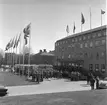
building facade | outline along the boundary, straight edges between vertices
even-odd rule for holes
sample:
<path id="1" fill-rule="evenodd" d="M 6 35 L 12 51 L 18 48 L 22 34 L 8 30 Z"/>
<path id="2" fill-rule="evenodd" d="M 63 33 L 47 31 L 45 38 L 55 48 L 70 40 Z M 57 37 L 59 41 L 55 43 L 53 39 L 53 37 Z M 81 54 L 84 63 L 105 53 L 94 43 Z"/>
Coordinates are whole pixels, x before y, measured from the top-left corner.
<path id="1" fill-rule="evenodd" d="M 86 31 L 80 33 L 74 34 L 64 38 L 57 41 L 56 40 L 55 47 L 55 61 L 56 59 L 55 65 L 62 67 L 62 66 L 67 68 L 72 67 L 77 69 L 78 68 L 82 68 L 87 71 L 94 72 L 94 73 L 106 76 L 107 74 L 107 64 L 106 57 L 107 59 L 106 46 L 106 39 L 107 41 L 106 34 L 106 25 L 97 28 Z"/>
<path id="2" fill-rule="evenodd" d="M 31 63 L 34 64 L 48 64 L 53 65 L 54 63 L 55 56 L 54 55 L 54 51 L 48 52 L 44 49 L 44 51 L 40 50 L 40 52 L 36 54 L 31 57 Z"/>

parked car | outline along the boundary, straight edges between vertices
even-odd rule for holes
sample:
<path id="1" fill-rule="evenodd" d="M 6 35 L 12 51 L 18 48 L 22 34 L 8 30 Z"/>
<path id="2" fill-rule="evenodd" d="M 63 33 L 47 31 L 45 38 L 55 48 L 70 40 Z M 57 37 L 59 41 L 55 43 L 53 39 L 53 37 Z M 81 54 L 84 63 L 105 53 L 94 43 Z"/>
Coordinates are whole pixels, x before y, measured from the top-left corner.
<path id="1" fill-rule="evenodd" d="M 99 89 L 107 89 L 107 77 L 105 78 L 104 79 L 99 81 Z"/>
<path id="2" fill-rule="evenodd" d="M 9 90 L 5 88 L 5 86 L 0 85 L 0 96 L 5 96 L 7 94 L 7 90 Z"/>

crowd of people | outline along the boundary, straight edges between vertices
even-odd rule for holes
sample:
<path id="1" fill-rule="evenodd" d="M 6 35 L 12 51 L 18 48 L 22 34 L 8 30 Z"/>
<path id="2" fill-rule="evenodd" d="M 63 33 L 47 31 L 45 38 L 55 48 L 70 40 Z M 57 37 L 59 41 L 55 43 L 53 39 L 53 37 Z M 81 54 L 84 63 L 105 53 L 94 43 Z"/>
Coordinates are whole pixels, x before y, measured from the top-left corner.
<path id="1" fill-rule="evenodd" d="M 44 79 L 55 78 L 67 78 L 71 80 L 71 81 L 86 80 L 87 80 L 87 85 L 90 85 L 92 90 L 95 89 L 95 85 L 97 90 L 98 88 L 99 90 L 99 78 L 98 76 L 94 76 L 92 73 L 88 73 L 88 75 L 86 76 L 82 75 L 80 72 L 76 71 L 69 72 L 67 71 L 50 70 L 33 70 L 33 68 L 30 68 L 30 72 L 28 74 L 28 68 L 24 68 L 24 70 L 23 72 L 23 68 L 17 67 L 16 67 L 13 69 L 12 67 L 11 72 L 26 76 L 27 78 L 28 76 L 32 78 L 31 80 L 38 83 L 43 82 Z M 96 86 L 95 84 L 96 82 Z"/>

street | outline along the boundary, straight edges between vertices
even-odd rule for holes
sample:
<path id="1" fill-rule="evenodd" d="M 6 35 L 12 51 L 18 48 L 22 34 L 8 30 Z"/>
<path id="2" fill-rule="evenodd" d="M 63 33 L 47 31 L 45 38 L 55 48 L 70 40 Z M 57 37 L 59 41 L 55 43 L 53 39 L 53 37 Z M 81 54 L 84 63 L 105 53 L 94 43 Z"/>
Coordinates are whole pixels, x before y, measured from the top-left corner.
<path id="1" fill-rule="evenodd" d="M 53 93 L 49 94 L 33 95 L 26 95 L 20 96 L 8 97 L 4 97 L 0 99 L 0 105 L 107 105 L 107 90 L 92 90 L 94 91 L 88 90 L 90 91 L 83 91 L 73 92 L 69 92 Z"/>

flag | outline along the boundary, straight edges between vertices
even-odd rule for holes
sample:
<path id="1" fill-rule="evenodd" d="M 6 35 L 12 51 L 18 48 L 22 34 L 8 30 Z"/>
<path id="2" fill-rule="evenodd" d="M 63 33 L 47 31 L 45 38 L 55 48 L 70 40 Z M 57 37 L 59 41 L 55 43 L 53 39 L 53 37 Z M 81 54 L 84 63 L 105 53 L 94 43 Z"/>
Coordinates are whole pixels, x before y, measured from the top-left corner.
<path id="1" fill-rule="evenodd" d="M 17 47 L 16 46 L 17 40 L 17 35 L 16 38 L 14 42 L 13 48 Z"/>
<path id="2" fill-rule="evenodd" d="M 68 34 L 69 32 L 69 26 L 67 24 L 66 31 Z"/>
<path id="3" fill-rule="evenodd" d="M 10 44 L 10 48 L 13 47 L 14 43 L 14 37 Z"/>
<path id="4" fill-rule="evenodd" d="M 73 33 L 75 33 L 75 28 L 76 30 L 75 23 L 75 22 L 74 21 Z"/>
<path id="5" fill-rule="evenodd" d="M 81 23 L 84 24 L 85 23 L 85 19 L 82 13 L 81 14 Z"/>
<path id="6" fill-rule="evenodd" d="M 29 37 L 30 33 L 31 23 L 29 24 L 23 29 L 25 42 L 25 46 L 27 43 L 27 37 Z"/>
<path id="7" fill-rule="evenodd" d="M 16 47 L 17 47 L 20 40 L 21 34 L 20 34 L 18 39 L 16 43 Z"/>
<path id="8" fill-rule="evenodd" d="M 105 12 L 105 10 L 104 12 L 101 8 L 101 14 L 104 14 Z"/>
<path id="9" fill-rule="evenodd" d="M 10 48 L 10 44 L 12 40 L 13 39 L 11 39 L 6 46 L 5 51 L 6 51 Z"/>

